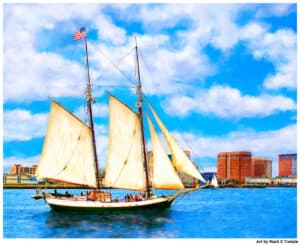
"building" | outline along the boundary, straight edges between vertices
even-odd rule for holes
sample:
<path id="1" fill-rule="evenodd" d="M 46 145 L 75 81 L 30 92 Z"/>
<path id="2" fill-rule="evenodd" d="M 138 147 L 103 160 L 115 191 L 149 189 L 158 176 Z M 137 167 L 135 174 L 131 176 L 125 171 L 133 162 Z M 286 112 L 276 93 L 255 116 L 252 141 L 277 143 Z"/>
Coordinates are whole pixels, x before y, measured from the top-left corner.
<path id="1" fill-rule="evenodd" d="M 227 180 L 240 182 L 240 183 L 244 182 L 246 176 L 251 176 L 252 172 L 251 163 L 251 152 L 241 151 L 237 151 L 239 152 L 224 152 L 218 153 L 217 170 L 217 177 L 218 181 L 223 181 Z"/>
<path id="2" fill-rule="evenodd" d="M 37 165 L 33 165 L 30 167 L 23 166 L 20 164 L 14 164 L 10 169 L 10 173 L 8 174 L 13 175 L 17 175 L 21 174 L 30 175 L 35 175 L 36 169 L 37 169 Z"/>
<path id="3" fill-rule="evenodd" d="M 297 154 L 280 154 L 278 163 L 279 167 L 278 169 L 279 171 L 279 175 L 280 177 L 284 177 L 297 176 Z"/>
<path id="4" fill-rule="evenodd" d="M 245 178 L 245 182 L 246 184 L 259 185 L 264 185 L 278 187 L 276 186 L 283 187 L 296 187 L 297 185 L 297 178 L 295 177 L 247 177 Z"/>
<path id="5" fill-rule="evenodd" d="M 252 160 L 252 170 L 251 177 L 271 177 L 272 175 L 272 160 L 267 158 L 263 158 L 253 157 Z"/>
<path id="6" fill-rule="evenodd" d="M 36 183 L 32 178 L 32 176 L 31 175 L 19 174 L 3 174 L 3 184 L 31 184 Z"/>

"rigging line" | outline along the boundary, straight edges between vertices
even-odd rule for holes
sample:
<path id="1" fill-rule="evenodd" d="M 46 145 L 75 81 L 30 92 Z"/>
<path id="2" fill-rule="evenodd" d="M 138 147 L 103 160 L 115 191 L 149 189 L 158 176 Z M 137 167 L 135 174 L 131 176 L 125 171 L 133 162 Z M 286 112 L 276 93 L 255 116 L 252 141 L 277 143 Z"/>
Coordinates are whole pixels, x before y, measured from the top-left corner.
<path id="1" fill-rule="evenodd" d="M 131 80 L 133 79 L 130 79 L 128 75 L 127 75 L 115 64 L 99 49 L 100 53 L 112 64 L 115 68 L 116 69 L 130 82 L 134 84 L 135 84 L 135 81 Z"/>
<path id="2" fill-rule="evenodd" d="M 128 55 L 129 57 L 129 53 L 130 55 L 135 49 L 135 47 L 133 47 L 127 54 L 120 58 L 120 60 L 122 60 L 126 58 Z"/>
<path id="3" fill-rule="evenodd" d="M 140 57 L 143 59 L 141 59 L 143 63 L 144 64 L 147 71 L 148 71 L 148 75 L 149 73 L 152 80 L 153 81 L 155 81 L 153 75 L 153 74 L 150 70 L 150 66 L 149 66 L 147 62 L 146 64 L 146 60 L 141 51 L 140 49 L 139 51 Z"/>

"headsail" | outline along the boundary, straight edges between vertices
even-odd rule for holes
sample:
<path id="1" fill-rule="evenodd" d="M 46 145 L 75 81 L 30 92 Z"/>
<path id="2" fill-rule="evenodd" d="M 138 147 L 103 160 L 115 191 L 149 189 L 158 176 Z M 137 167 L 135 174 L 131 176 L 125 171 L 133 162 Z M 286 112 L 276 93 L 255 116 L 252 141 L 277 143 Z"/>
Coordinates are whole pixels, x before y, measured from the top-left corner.
<path id="1" fill-rule="evenodd" d="M 44 143 L 42 152 L 36 174 L 38 178 L 47 178 L 55 180 L 84 185 L 92 187 L 96 187 L 95 165 L 93 151 L 91 129 L 85 124 L 55 101 L 51 101 L 51 108 L 48 123 L 48 127 Z"/>
<path id="2" fill-rule="evenodd" d="M 145 172 L 143 167 L 141 130 L 139 120 L 139 116 L 128 107 L 116 98 L 110 95 L 109 100 L 109 115 L 110 119 L 109 136 L 108 156 L 107 161 L 106 174 L 103 183 L 105 187 L 121 188 L 126 189 L 145 191 L 146 187 Z"/>
<path id="3" fill-rule="evenodd" d="M 172 135 L 169 132 L 161 121 L 156 113 L 148 101 L 148 105 L 152 113 L 162 132 L 166 140 L 172 154 L 172 162 L 176 169 L 180 171 L 198 179 L 202 181 L 202 182 L 206 182 L 206 181 L 199 172 L 194 165 L 186 155 L 182 149 L 174 139 Z"/>
<path id="4" fill-rule="evenodd" d="M 158 189 L 184 189 L 183 185 L 164 149 L 162 144 L 159 139 L 156 133 L 153 125 L 148 115 L 147 116 L 148 122 L 150 130 L 152 146 L 152 161 L 151 165 L 152 173 L 152 187 Z"/>

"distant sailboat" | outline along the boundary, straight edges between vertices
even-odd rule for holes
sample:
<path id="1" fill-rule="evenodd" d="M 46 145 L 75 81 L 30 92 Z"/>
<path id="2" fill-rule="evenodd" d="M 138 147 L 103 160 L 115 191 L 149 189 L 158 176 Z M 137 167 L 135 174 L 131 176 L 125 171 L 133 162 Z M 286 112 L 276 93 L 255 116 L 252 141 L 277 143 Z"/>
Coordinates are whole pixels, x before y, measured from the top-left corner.
<path id="1" fill-rule="evenodd" d="M 138 99 L 136 104 L 137 108 L 137 113 L 113 95 L 109 95 L 109 132 L 107 162 L 104 180 L 100 180 L 99 176 L 95 137 L 93 122 L 91 84 L 89 80 L 88 57 L 87 62 L 88 81 L 87 88 L 87 106 L 91 125 L 87 125 L 57 102 L 52 99 L 47 131 L 37 171 L 37 178 L 79 185 L 92 189 L 86 194 L 67 196 L 57 196 L 52 193 L 44 193 L 45 201 L 51 208 L 69 210 L 80 209 L 104 211 L 109 210 L 160 208 L 169 207 L 175 198 L 183 194 L 199 189 L 185 189 L 178 175 L 178 171 L 189 175 L 201 181 L 206 182 L 200 173 L 171 135 L 156 113 L 151 105 L 147 102 L 149 108 L 167 143 L 172 155 L 172 162 L 168 157 L 167 153 L 157 134 L 153 123 L 148 112 L 146 116 L 150 131 L 153 157 L 151 163 L 147 160 L 146 153 L 143 116 L 145 112 L 145 107 L 143 103 L 142 89 L 139 72 L 139 66 L 138 47 L 136 46 L 136 57 L 138 76 L 137 91 Z M 141 194 L 134 197 L 128 197 L 123 202 L 112 197 L 112 193 L 103 191 L 107 189 L 119 189 L 135 191 Z M 152 196 L 153 189 L 172 190 L 180 190 L 176 194 L 165 196 Z M 87 56 L 87 48 L 86 35 L 85 42 Z"/>
<path id="2" fill-rule="evenodd" d="M 211 182 L 211 187 L 214 188 L 219 188 L 218 182 L 215 174 L 214 174 L 212 179 Z"/>

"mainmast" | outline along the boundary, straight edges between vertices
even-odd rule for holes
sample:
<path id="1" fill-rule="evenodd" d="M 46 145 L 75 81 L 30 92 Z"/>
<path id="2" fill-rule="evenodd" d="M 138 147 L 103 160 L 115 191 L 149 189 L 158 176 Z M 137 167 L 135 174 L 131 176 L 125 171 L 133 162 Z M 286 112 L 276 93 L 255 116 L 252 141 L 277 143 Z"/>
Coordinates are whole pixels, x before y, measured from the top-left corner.
<path id="1" fill-rule="evenodd" d="M 89 69 L 88 51 L 87 44 L 87 39 L 85 34 L 84 38 L 85 42 L 86 62 L 87 77 L 88 81 L 87 88 L 87 106 L 89 114 L 90 127 L 92 132 L 92 140 L 94 156 L 95 165 L 96 173 L 95 172 L 96 177 L 96 181 L 97 189 L 100 189 L 100 180 L 98 162 L 96 146 L 95 134 L 94 127 L 93 116 L 92 107 L 92 103 L 94 100 L 92 97 L 91 91 L 91 87 Z M 85 28 L 84 31 L 85 33 Z"/>
<path id="2" fill-rule="evenodd" d="M 138 50 L 136 38 L 135 37 L 136 47 L 135 46 L 136 53 L 137 73 L 137 77 L 138 83 L 136 92 L 138 97 L 137 105 L 140 119 L 141 130 L 142 140 L 143 156 L 144 166 L 146 178 L 146 197 L 149 197 L 150 195 L 150 189 L 149 178 L 147 161 L 146 152 L 145 140 L 144 131 L 143 117 L 142 102 L 142 90 L 140 74 L 139 61 Z"/>

